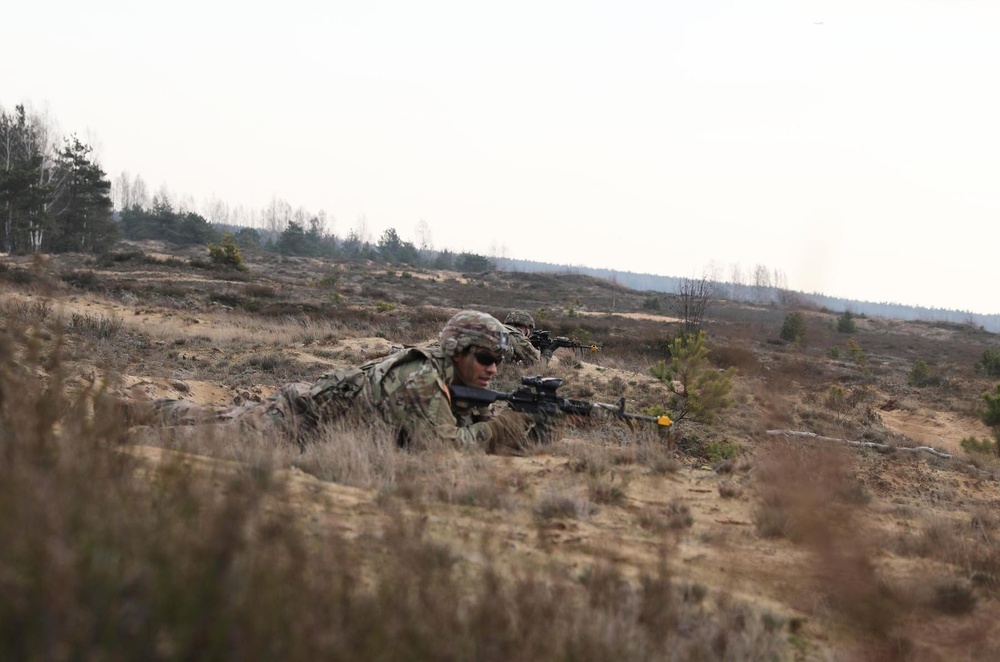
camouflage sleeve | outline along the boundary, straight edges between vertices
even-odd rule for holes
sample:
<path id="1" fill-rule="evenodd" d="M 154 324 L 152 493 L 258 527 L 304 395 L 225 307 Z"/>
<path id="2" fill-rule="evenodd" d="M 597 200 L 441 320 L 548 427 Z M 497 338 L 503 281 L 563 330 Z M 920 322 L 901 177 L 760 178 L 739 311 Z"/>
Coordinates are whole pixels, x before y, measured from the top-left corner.
<path id="1" fill-rule="evenodd" d="M 483 421 L 461 425 L 452 411 L 447 386 L 432 365 L 428 363 L 416 371 L 402 377 L 401 381 L 386 396 L 383 402 L 384 410 L 390 419 L 400 426 L 403 437 L 411 443 L 420 444 L 435 440 L 442 440 L 458 448 L 480 447 L 487 448 L 492 438 L 492 428 Z"/>
<path id="2" fill-rule="evenodd" d="M 529 365 L 539 362 L 540 358 L 539 352 L 531 343 L 529 339 L 520 333 L 513 333 L 508 336 L 511 346 L 512 359 L 523 363 Z"/>

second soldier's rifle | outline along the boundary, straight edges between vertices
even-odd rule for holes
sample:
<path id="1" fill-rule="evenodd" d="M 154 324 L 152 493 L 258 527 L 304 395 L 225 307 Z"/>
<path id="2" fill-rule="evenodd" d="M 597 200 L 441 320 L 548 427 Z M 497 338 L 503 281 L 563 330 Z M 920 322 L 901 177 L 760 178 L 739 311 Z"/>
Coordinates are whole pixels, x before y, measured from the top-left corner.
<path id="1" fill-rule="evenodd" d="M 637 414 L 625 411 L 625 397 L 620 398 L 616 404 L 612 404 L 564 398 L 555 392 L 563 383 L 562 378 L 534 376 L 523 376 L 521 380 L 522 386 L 510 392 L 505 392 L 459 385 L 450 385 L 450 389 L 453 405 L 462 405 L 469 407 L 489 405 L 497 401 L 507 401 L 513 410 L 530 414 L 542 414 L 548 416 L 563 414 L 585 416 L 601 413 L 630 421 L 635 420 L 652 422 L 662 427 L 669 427 L 673 421 L 666 415 L 654 416 Z"/>
<path id="2" fill-rule="evenodd" d="M 544 353 L 549 349 L 549 354 L 556 349 L 561 348 L 568 348 L 584 350 L 589 350 L 594 353 L 602 348 L 599 345 L 582 343 L 564 336 L 560 336 L 552 337 L 550 330 L 532 330 L 529 341 L 535 348 Z"/>

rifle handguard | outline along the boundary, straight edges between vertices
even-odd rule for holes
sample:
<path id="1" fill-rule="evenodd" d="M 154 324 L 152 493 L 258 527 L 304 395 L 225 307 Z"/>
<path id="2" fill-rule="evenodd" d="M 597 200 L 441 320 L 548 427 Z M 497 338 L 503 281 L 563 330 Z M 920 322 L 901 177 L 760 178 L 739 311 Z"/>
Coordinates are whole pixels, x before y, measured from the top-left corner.
<path id="1" fill-rule="evenodd" d="M 553 415 L 559 413 L 572 415 L 589 416 L 595 410 L 600 410 L 623 419 L 652 422 L 661 427 L 670 427 L 674 422 L 666 415 L 652 416 L 625 412 L 625 398 L 622 397 L 614 404 L 568 399 L 557 395 L 556 391 L 563 383 L 562 379 L 553 377 L 531 376 L 522 376 L 522 386 L 509 393 L 474 387 L 455 385 L 450 386 L 453 402 L 461 402 L 473 405 L 488 405 L 500 400 L 507 401 L 513 410 L 531 414 Z"/>

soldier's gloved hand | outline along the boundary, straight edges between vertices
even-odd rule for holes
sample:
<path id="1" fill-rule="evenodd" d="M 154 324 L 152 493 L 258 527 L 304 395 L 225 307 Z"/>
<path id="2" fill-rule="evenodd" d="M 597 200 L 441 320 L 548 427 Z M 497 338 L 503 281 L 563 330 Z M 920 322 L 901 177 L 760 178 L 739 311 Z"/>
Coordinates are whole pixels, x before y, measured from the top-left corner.
<path id="1" fill-rule="evenodd" d="M 530 415 L 509 409 L 505 409 L 485 423 L 491 430 L 492 434 L 488 452 L 495 453 L 522 453 L 527 449 L 529 442 L 528 433 L 535 427 L 536 423 Z"/>

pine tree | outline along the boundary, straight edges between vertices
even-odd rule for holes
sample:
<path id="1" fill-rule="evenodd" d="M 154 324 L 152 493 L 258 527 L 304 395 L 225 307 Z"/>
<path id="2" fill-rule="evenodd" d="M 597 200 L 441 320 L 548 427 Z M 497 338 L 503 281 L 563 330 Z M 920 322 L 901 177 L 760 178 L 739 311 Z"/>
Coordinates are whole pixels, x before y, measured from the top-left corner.
<path id="1" fill-rule="evenodd" d="M 52 211 L 54 220 L 50 237 L 42 243 L 42 248 L 51 252 L 77 251 L 82 252 L 100 252 L 108 250 L 119 238 L 120 230 L 111 213 L 110 182 L 101 168 L 88 157 L 93 149 L 73 136 L 65 140 L 64 149 L 58 153 Z"/>
<path id="2" fill-rule="evenodd" d="M 731 367 L 723 371 L 713 368 L 707 361 L 708 349 L 704 344 L 705 332 L 700 331 L 688 337 L 678 337 L 670 346 L 670 362 L 662 360 L 650 370 L 651 374 L 668 386 L 671 392 L 669 407 L 675 413 L 673 418 L 676 423 L 689 415 L 692 419 L 712 424 L 717 413 L 731 405 L 730 393 L 735 369 Z"/>

